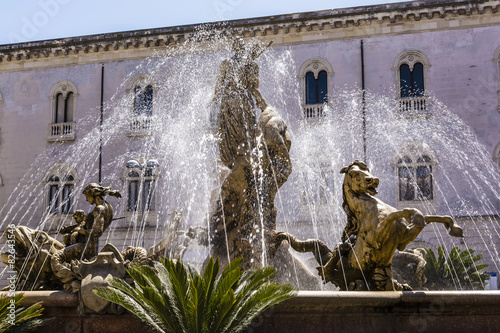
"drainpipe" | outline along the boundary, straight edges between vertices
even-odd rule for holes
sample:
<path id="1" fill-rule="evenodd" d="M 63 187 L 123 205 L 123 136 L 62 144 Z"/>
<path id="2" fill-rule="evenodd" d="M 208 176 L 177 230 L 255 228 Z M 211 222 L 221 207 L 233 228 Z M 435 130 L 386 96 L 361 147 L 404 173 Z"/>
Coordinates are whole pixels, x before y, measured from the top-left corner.
<path id="1" fill-rule="evenodd" d="M 366 104 L 365 97 L 366 93 L 365 88 L 365 80 L 364 57 L 364 43 L 363 39 L 361 39 L 360 44 L 361 66 L 361 78 L 362 100 L 362 123 L 363 151 L 363 158 L 365 163 L 368 163 L 367 158 L 366 135 Z"/>
<path id="2" fill-rule="evenodd" d="M 103 137 L 102 133 L 103 127 L 103 121 L 104 111 L 103 106 L 104 96 L 104 64 L 102 64 L 101 67 L 101 80 L 100 87 L 101 85 L 100 96 L 100 115 L 99 136 L 99 156 L 98 167 L 99 171 L 98 178 L 98 183 L 102 185 L 101 183 L 102 181 L 102 159 L 103 141 Z"/>

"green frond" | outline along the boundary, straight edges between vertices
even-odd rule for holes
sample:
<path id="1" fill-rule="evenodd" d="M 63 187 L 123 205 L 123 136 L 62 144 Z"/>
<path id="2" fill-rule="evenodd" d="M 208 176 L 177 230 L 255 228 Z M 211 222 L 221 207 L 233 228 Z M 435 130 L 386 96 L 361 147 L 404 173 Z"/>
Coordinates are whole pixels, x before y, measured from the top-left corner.
<path id="1" fill-rule="evenodd" d="M 453 247 L 446 256 L 446 249 L 442 246 L 438 246 L 438 258 L 431 249 L 427 249 L 427 261 L 424 273 L 427 279 L 426 287 L 432 290 L 445 290 L 461 288 L 466 289 L 480 289 L 484 287 L 484 282 L 489 276 L 483 272 L 489 266 L 486 264 L 478 264 L 476 263 L 484 258 L 481 254 L 475 255 L 475 251 L 469 248 L 462 251 L 457 247 Z"/>
<path id="2" fill-rule="evenodd" d="M 26 308 L 21 306 L 20 303 L 25 297 L 22 293 L 17 293 L 13 296 L 0 298 L 0 332 L 11 333 L 31 332 L 46 324 L 52 320 L 52 318 L 41 318 L 43 310 L 41 303 L 34 304 Z M 13 303 L 15 305 L 14 320 L 10 321 L 13 318 L 9 318 L 10 312 L 9 306 Z"/>
<path id="3" fill-rule="evenodd" d="M 122 291 L 112 287 L 98 287 L 94 288 L 93 292 L 98 296 L 104 299 L 117 304 L 123 307 L 132 313 L 140 319 L 144 323 L 153 329 L 155 332 L 162 333 L 168 332 L 163 329 L 159 324 L 159 322 L 154 313 L 149 312 L 138 302 L 133 297 L 126 293 Z"/>
<path id="4" fill-rule="evenodd" d="M 129 267 L 128 272 L 135 282 L 135 289 L 120 279 L 113 279 L 109 281 L 110 286 L 97 288 L 93 291 L 100 297 L 124 307 L 157 332 L 194 333 L 211 333 L 242 332 L 257 317 L 270 307 L 295 295 L 296 289 L 289 285 L 280 285 L 270 282 L 275 275 L 275 268 L 269 267 L 244 271 L 240 269 L 241 259 L 233 260 L 220 272 L 219 260 L 209 259 L 202 274 L 191 267 L 187 267 L 179 260 L 160 258 L 160 262 L 155 262 L 152 267 L 139 263 L 135 263 Z"/>

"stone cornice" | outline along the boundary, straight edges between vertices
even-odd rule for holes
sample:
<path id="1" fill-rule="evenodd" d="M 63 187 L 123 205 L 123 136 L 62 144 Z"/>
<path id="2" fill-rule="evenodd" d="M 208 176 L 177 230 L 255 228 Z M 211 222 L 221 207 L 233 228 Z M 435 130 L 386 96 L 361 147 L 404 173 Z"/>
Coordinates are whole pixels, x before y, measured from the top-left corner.
<path id="1" fill-rule="evenodd" d="M 442 20 L 464 17 L 475 17 L 490 14 L 496 14 L 500 6 L 500 1 L 477 0 L 473 1 L 433 0 L 429 1 L 416 1 L 310 12 L 244 19 L 207 24 L 221 29 L 225 28 L 236 34 L 246 37 L 261 36 L 279 40 L 274 45 L 287 44 L 283 39 L 288 35 L 304 35 L 329 29 L 334 30 L 351 29 L 357 27 L 373 27 L 380 26 L 387 27 L 409 23 L 417 23 L 421 21 Z M 195 35 L 199 25 L 184 25 L 184 26 L 149 29 L 66 38 L 14 44 L 0 45 L 0 71 L 16 70 L 16 68 L 3 68 L 2 64 L 32 60 L 40 60 L 51 57 L 78 56 L 66 64 L 80 63 L 79 58 L 87 54 L 102 54 L 94 61 L 112 61 L 117 56 L 103 56 L 107 52 L 118 51 L 126 53 L 129 51 L 130 55 L 119 57 L 128 59 L 145 57 L 151 54 L 153 49 L 160 49 L 166 46 L 178 44 Z M 24 65 L 20 69 L 29 69 L 32 67 Z M 358 37 L 368 37 L 360 33 Z M 357 38 L 352 33 L 349 38 Z"/>

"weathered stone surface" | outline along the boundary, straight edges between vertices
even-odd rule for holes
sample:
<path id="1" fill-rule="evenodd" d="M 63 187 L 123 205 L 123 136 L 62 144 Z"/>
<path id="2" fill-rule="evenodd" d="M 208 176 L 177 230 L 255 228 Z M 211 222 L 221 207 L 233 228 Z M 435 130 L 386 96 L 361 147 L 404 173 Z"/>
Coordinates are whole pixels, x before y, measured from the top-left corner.
<path id="1" fill-rule="evenodd" d="M 500 323 L 500 292 L 496 291 L 396 292 L 314 292 L 300 291 L 298 296 L 277 305 L 267 311 L 251 325 L 247 332 L 258 333 L 320 332 L 325 333 L 334 331 L 371 332 L 441 332 L 445 333 L 468 332 L 495 332 Z M 52 332 L 84 333 L 117 332 L 150 332 L 136 317 L 127 313 L 121 316 L 105 315 L 87 315 L 80 317 L 75 313 L 78 300 L 77 295 L 60 292 L 27 292 L 23 305 L 28 305 L 42 301 L 45 308 L 44 315 L 55 318 L 49 325 L 38 330 L 39 333 Z"/>

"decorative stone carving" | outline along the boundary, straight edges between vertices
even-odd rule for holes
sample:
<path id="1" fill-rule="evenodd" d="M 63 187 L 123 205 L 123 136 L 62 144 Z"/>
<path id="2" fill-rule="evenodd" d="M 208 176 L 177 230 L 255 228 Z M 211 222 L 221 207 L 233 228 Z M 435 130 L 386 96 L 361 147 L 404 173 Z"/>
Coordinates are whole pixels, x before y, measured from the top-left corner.
<path id="1" fill-rule="evenodd" d="M 124 259 L 118 250 L 112 244 L 106 244 L 101 251 L 93 260 L 80 263 L 79 272 L 82 277 L 80 294 L 81 298 L 81 303 L 79 309 L 80 313 L 87 312 L 104 313 L 108 311 L 114 313 L 118 310 L 116 306 L 110 306 L 113 304 L 97 296 L 91 291 L 96 287 L 108 286 L 108 280 L 114 277 L 118 278 L 122 278 L 126 275 Z"/>
<path id="2" fill-rule="evenodd" d="M 82 280 L 85 280 L 87 273 L 86 262 L 90 261 L 100 265 L 105 261 L 109 263 L 117 261 L 122 265 L 126 266 L 133 260 L 143 260 L 146 256 L 146 249 L 129 247 L 120 254 L 112 245 L 105 245 L 103 252 L 113 252 L 115 259 L 111 260 L 108 254 L 104 254 L 96 260 L 98 239 L 113 221 L 113 207 L 104 198 L 107 194 L 120 198 L 120 192 L 92 183 L 85 187 L 83 193 L 90 204 L 95 205 L 91 213 L 85 215 L 83 211 L 77 210 L 74 215 L 76 224 L 62 228 L 60 232 L 64 234 L 63 239 L 67 246 L 53 238 L 43 231 L 35 230 L 22 226 L 10 228 L 9 232 L 13 234 L 15 239 L 15 251 L 16 255 L 14 268 L 17 272 L 18 278 L 17 290 L 58 290 L 62 289 L 74 293 L 80 290 Z M 8 254 L 2 254 L 2 262 L 8 265 Z M 110 275 L 121 269 L 110 267 Z M 98 305 L 92 306 L 96 312 L 101 310 Z M 108 275 L 103 273 L 104 278 Z"/>

